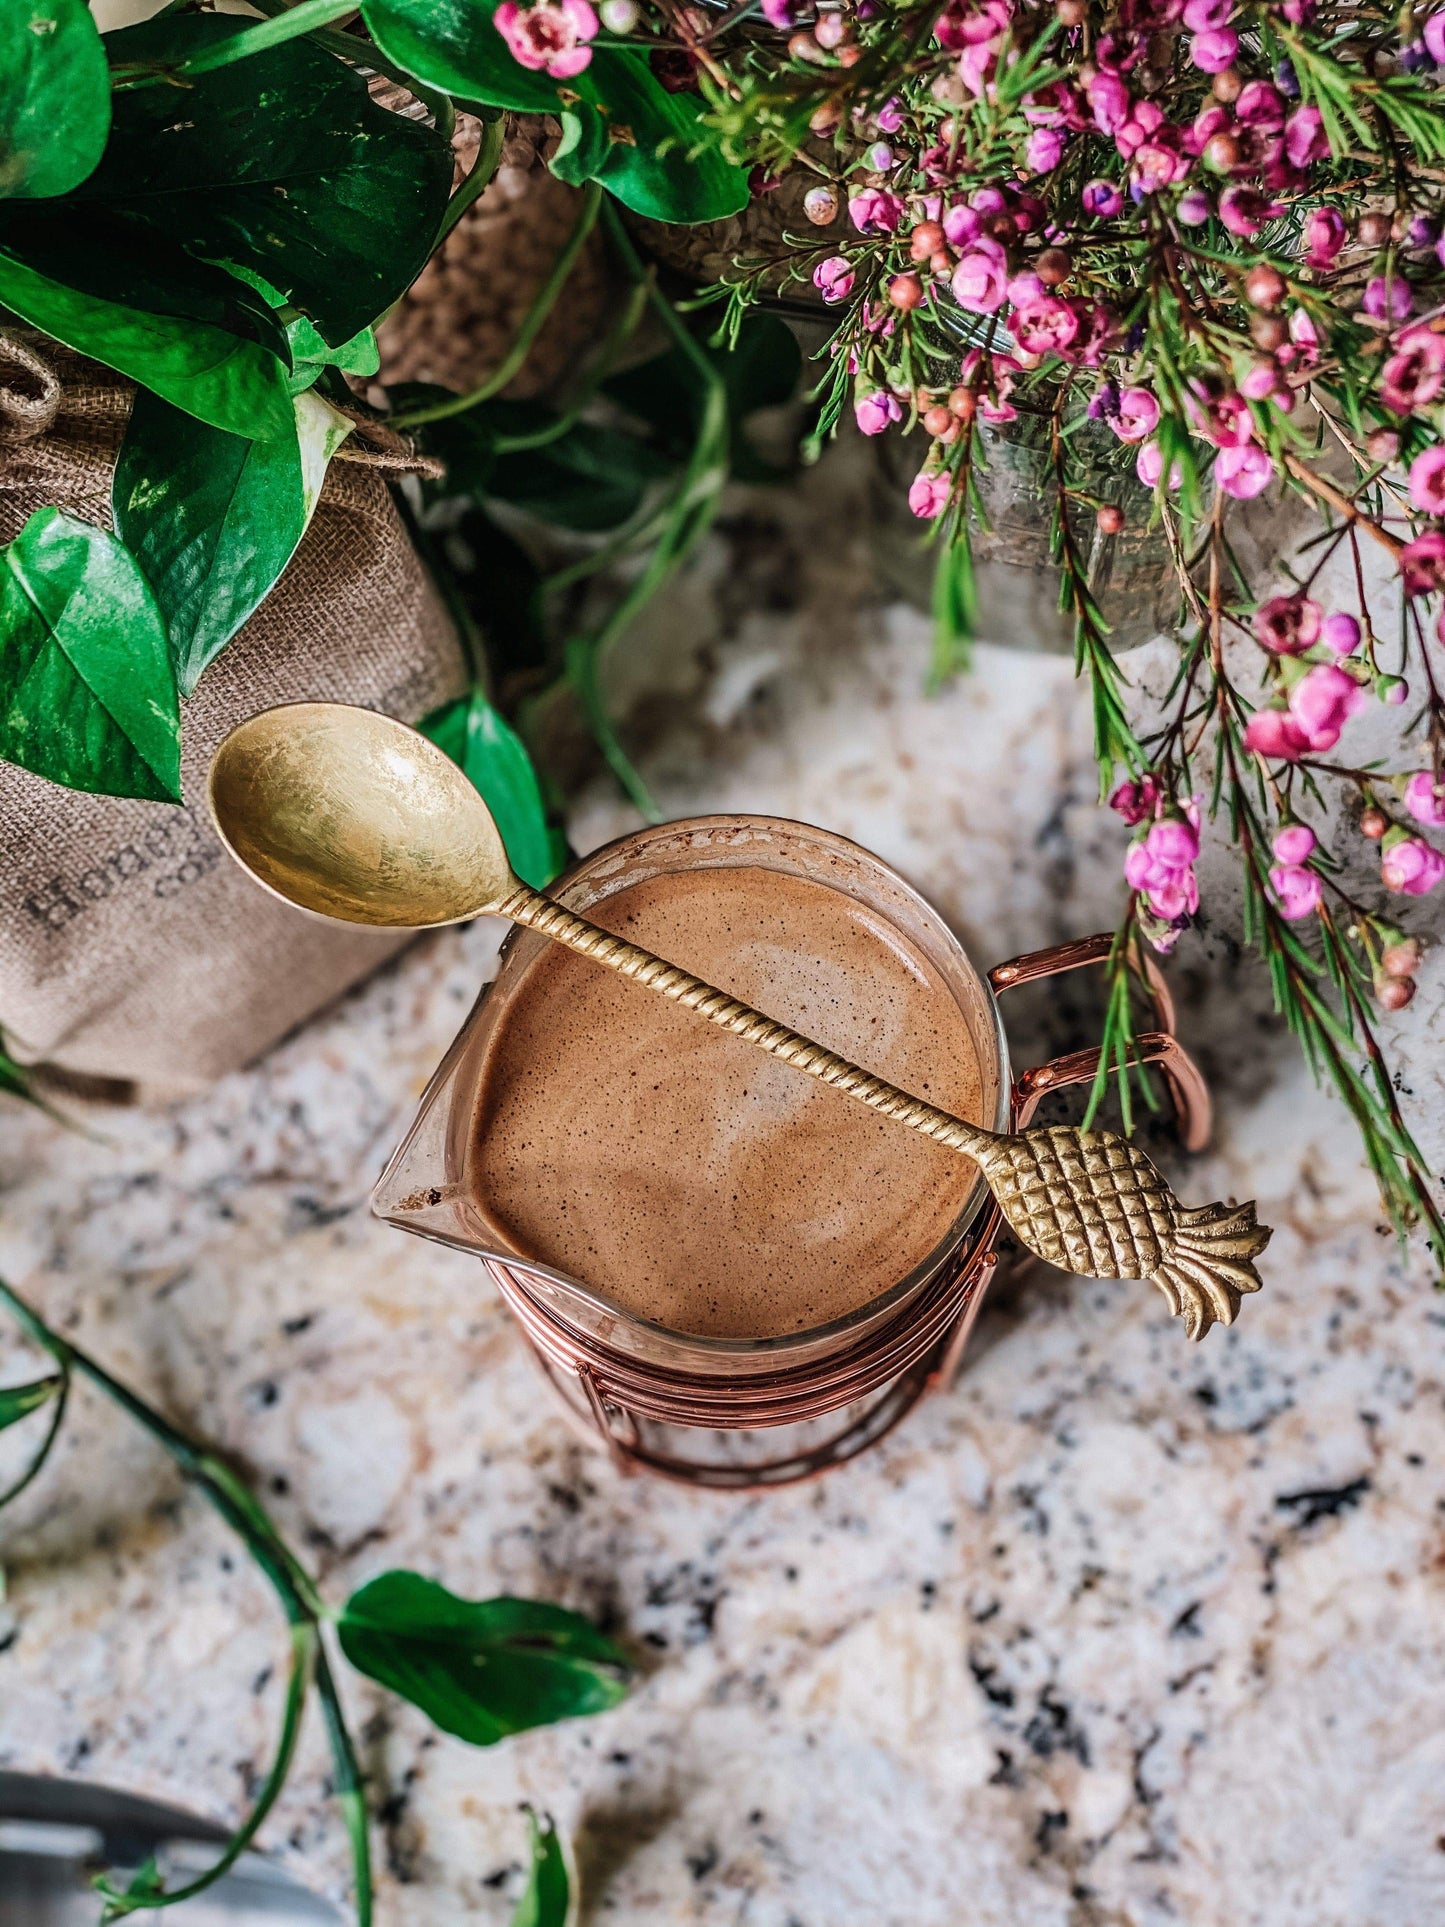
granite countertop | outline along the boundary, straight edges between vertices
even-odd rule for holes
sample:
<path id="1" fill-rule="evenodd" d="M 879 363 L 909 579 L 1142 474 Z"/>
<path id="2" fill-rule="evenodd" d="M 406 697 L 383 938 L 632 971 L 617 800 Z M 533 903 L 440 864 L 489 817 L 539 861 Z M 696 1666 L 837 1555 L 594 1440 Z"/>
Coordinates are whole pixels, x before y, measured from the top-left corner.
<path id="1" fill-rule="evenodd" d="M 417 1568 L 474 1598 L 510 1590 L 593 1613 L 643 1657 L 635 1694 L 614 1713 L 472 1751 L 353 1675 L 344 1686 L 371 1779 L 384 1927 L 505 1922 L 521 1880 L 524 1800 L 551 1810 L 577 1844 L 586 1921 L 664 1927 L 1417 1927 L 1444 1918 L 1445 1481 L 1439 1300 L 1386 1234 L 1347 1119 L 1314 1089 L 1234 952 L 1220 865 L 1204 865 L 1205 899 L 1224 907 L 1175 960 L 1185 1033 L 1218 1083 L 1220 1122 L 1213 1150 L 1177 1176 L 1188 1197 L 1255 1196 L 1275 1231 L 1263 1293 L 1196 1349 L 1146 1288 L 1070 1281 L 1035 1267 L 995 1288 L 961 1378 L 866 1458 L 815 1485 L 754 1498 L 620 1480 L 555 1419 L 508 1319 L 471 1260 L 369 1220 L 367 1191 L 491 964 L 499 932 L 486 924 L 434 936 L 250 1070 L 171 1110 L 100 1119 L 93 1141 L 7 1111 L 0 1129 L 0 1268 L 80 1342 L 243 1465 L 332 1598 L 392 1564 Z M 1111 922 L 1122 836 L 1094 806 L 1086 704 L 1062 659 L 982 648 L 973 675 L 928 699 L 923 620 L 859 604 L 857 574 L 743 512 L 714 538 L 653 629 L 696 637 L 642 760 L 667 814 L 746 807 L 826 822 L 892 859 L 950 915 L 981 964 Z M 242 1812 L 273 1738 L 284 1637 L 270 1595 L 220 1524 L 133 1427 L 84 1389 L 52 1465 L 8 1522 L 0 1667 L 0 1766 L 91 1777 L 229 1821 Z M 348 1868 L 316 1727 L 264 1841 L 309 1883 L 340 1894 Z M 1414 1117 L 1438 1152 L 1440 963 L 1430 961 L 1418 1005 L 1392 1032 Z M 1073 991 L 1019 1002 L 1018 1061 L 1072 1039 Z M 571 818 L 583 849 L 636 821 L 596 782 Z"/>

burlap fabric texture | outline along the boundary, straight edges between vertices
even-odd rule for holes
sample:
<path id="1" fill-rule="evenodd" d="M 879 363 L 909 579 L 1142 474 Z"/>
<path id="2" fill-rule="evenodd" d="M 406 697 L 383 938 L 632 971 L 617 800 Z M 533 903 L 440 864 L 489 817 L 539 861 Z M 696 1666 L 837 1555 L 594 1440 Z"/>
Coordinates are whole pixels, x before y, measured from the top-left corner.
<path id="1" fill-rule="evenodd" d="M 151 1098 L 195 1088 L 248 1061 L 393 954 L 406 938 L 322 923 L 269 897 L 226 856 L 205 814 L 205 777 L 212 751 L 232 726 L 256 711 L 289 700 L 331 699 L 364 704 L 413 721 L 465 687 L 464 663 L 453 628 L 408 539 L 386 477 L 419 467 L 399 439 L 368 428 L 352 435 L 334 459 L 309 529 L 280 582 L 183 703 L 183 807 L 81 793 L 0 763 L 0 1025 L 14 1055 L 91 1076 L 129 1081 Z M 111 476 L 135 390 L 124 379 L 32 332 L 0 334 L 0 540 L 10 541 L 36 509 L 52 504 L 96 525 L 111 527 Z"/>

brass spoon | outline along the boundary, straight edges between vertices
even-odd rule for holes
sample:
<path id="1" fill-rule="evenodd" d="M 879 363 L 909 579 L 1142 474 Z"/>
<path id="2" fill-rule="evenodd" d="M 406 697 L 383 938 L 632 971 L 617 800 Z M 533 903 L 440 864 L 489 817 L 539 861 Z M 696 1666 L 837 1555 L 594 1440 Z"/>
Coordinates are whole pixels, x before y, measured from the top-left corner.
<path id="1" fill-rule="evenodd" d="M 429 928 L 492 914 L 523 924 L 622 974 L 979 1164 L 1011 1229 L 1032 1252 L 1063 1269 L 1088 1276 L 1148 1279 L 1160 1289 L 1192 1338 L 1200 1338 L 1213 1322 L 1232 1323 L 1241 1295 L 1261 1287 L 1253 1261 L 1271 1234 L 1256 1223 L 1255 1205 L 1184 1208 L 1144 1153 L 1115 1133 L 1049 1125 L 998 1135 L 925 1103 L 677 967 L 587 921 L 516 878 L 488 807 L 460 768 L 419 732 L 372 710 L 323 702 L 271 708 L 241 724 L 219 745 L 210 770 L 209 805 L 222 841 L 245 869 L 278 897 L 330 919 L 388 928 Z"/>

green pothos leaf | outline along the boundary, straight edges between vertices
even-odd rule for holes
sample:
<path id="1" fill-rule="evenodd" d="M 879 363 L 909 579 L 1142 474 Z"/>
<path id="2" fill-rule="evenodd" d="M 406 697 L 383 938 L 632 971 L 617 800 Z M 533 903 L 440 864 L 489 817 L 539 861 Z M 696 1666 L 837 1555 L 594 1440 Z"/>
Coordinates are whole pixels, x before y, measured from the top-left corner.
<path id="1" fill-rule="evenodd" d="M 451 189 L 452 150 L 435 130 L 378 106 L 359 72 L 301 38 L 187 79 L 185 87 L 153 85 L 117 95 L 112 136 L 102 163 L 79 191 L 78 201 L 101 208 L 125 227 L 158 236 L 199 259 L 262 276 L 332 344 L 345 343 L 402 295 L 427 259 Z M 107 51 L 126 62 L 169 62 L 211 49 L 249 26 L 245 18 L 203 13 L 168 15 L 107 36 Z"/>
<path id="2" fill-rule="evenodd" d="M 545 887 L 566 863 L 566 842 L 549 824 L 537 776 L 525 745 L 481 691 L 474 691 L 431 713 L 419 727 L 462 768 L 491 810 L 515 873 L 535 888 Z"/>
<path id="3" fill-rule="evenodd" d="M 491 20 L 498 0 L 364 0 L 363 16 L 370 32 L 389 57 L 421 81 L 464 99 L 523 112 L 543 112 L 563 115 L 564 140 L 551 165 L 559 177 L 575 184 L 596 178 L 633 211 L 668 222 L 704 222 L 739 212 L 749 200 L 746 173 L 725 159 L 714 132 L 703 123 L 700 100 L 692 93 L 671 93 L 662 86 L 641 54 L 600 46 L 583 72 L 562 82 L 520 66 Z"/>
<path id="4" fill-rule="evenodd" d="M 0 756 L 60 784 L 83 790 L 169 801 L 180 801 L 180 735 L 177 693 L 163 621 L 150 588 L 133 558 L 117 538 L 51 507 L 36 511 L 4 552 L 0 581 Z"/>
<path id="5" fill-rule="evenodd" d="M 543 1602 L 501 1597 L 474 1603 L 459 1598 L 437 1583 L 411 1572 L 393 1571 L 380 1576 L 351 1596 L 337 1617 L 340 1645 L 353 1666 L 418 1706 L 439 1728 L 477 1745 L 489 1745 L 514 1732 L 612 1708 L 626 1695 L 629 1668 L 625 1655 L 580 1615 Z"/>
<path id="6" fill-rule="evenodd" d="M 156 397 L 139 393 L 114 472 L 112 499 L 116 530 L 146 574 L 166 623 L 179 689 L 189 696 L 204 671 L 272 589 L 297 547 L 314 510 L 329 460 L 351 429 L 350 421 L 319 396 L 305 391 L 295 397 L 292 435 L 256 442 L 201 424 Z"/>
<path id="7" fill-rule="evenodd" d="M 66 194 L 89 175 L 101 158 L 110 124 L 110 74 L 99 34 L 85 0 L 12 0 L 0 10 L 0 197 L 43 198 Z"/>
<path id="8" fill-rule="evenodd" d="M 518 1901 L 510 1927 L 567 1927 L 573 1913 L 573 1884 L 563 1844 L 549 1816 L 540 1819 L 529 1809 L 528 1814 L 531 1860 L 528 1882 Z"/>
<path id="9" fill-rule="evenodd" d="M 19 234 L 13 223 L 0 223 L 0 303 L 54 338 L 150 388 L 200 420 L 237 433 L 260 436 L 289 432 L 291 417 L 283 334 L 261 302 L 249 309 L 244 300 L 249 291 L 201 263 L 185 263 L 185 280 L 134 271 L 136 264 L 120 249 L 113 274 L 105 275 L 112 258 L 83 223 L 69 223 L 62 241 L 57 222 L 46 247 L 34 233 Z M 110 282 L 114 299 L 90 284 L 92 275 Z"/>
<path id="10" fill-rule="evenodd" d="M 4 1430 L 49 1403 L 59 1392 L 64 1382 L 61 1375 L 53 1374 L 42 1379 L 25 1384 L 0 1388 L 0 1430 Z"/>

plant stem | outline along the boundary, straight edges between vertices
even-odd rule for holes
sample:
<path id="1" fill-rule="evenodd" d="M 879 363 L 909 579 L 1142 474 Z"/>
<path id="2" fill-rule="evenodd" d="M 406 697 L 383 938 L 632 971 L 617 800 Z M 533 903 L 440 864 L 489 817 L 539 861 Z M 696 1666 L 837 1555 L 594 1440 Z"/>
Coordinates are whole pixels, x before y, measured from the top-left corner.
<path id="1" fill-rule="evenodd" d="M 272 1769 L 250 1816 L 228 1845 L 219 1861 L 191 1885 L 168 1894 L 132 1897 L 107 1890 L 112 1910 L 106 1919 L 167 1905 L 198 1893 L 221 1877 L 254 1837 L 280 1793 L 293 1758 L 306 1694 L 313 1677 L 320 1697 L 337 1774 L 337 1794 L 351 1839 L 356 1872 L 358 1918 L 367 1927 L 371 1910 L 370 1864 L 361 1776 L 321 1639 L 321 1625 L 332 1615 L 314 1581 L 286 1545 L 266 1511 L 233 1469 L 214 1452 L 190 1438 L 83 1350 L 57 1332 L 1 1277 L 0 1304 L 7 1308 L 28 1336 L 55 1359 L 66 1379 L 75 1372 L 90 1380 L 160 1444 L 188 1479 L 196 1484 L 241 1539 L 272 1585 L 291 1629 L 292 1663 L 282 1730 Z M 59 1421 L 52 1420 L 52 1438 Z"/>
<path id="2" fill-rule="evenodd" d="M 472 166 L 464 180 L 451 196 L 439 226 L 433 249 L 434 255 L 463 216 L 476 201 L 494 177 L 499 163 L 505 136 L 505 117 L 500 115 L 496 119 L 484 122 L 480 145 Z"/>
<path id="3" fill-rule="evenodd" d="M 249 1814 L 216 1861 L 205 1872 L 183 1886 L 149 1898 L 131 1898 L 103 1878 L 95 1883 L 108 1902 L 102 1917 L 102 1927 L 138 1911 L 156 1911 L 195 1898 L 219 1880 L 247 1850 L 275 1804 L 289 1775 L 300 1733 L 305 1704 L 319 1652 L 318 1629 L 310 1623 L 296 1623 L 291 1628 L 291 1659 L 281 1731 L 268 1776 Z"/>
<path id="4" fill-rule="evenodd" d="M 475 389 L 422 408 L 402 412 L 389 418 L 389 425 L 402 431 L 466 412 L 505 388 L 522 368 L 536 338 L 548 318 L 597 219 L 602 199 L 602 188 L 595 182 L 589 182 L 583 191 L 582 203 L 573 230 L 533 301 L 506 356 L 490 376 Z"/>

